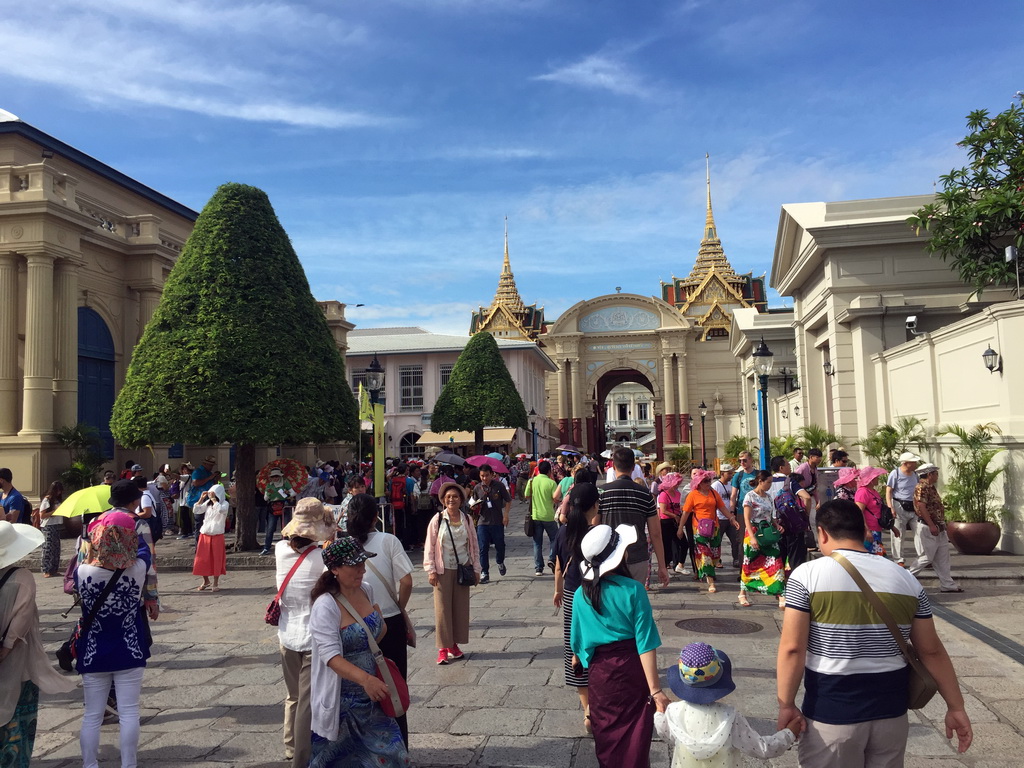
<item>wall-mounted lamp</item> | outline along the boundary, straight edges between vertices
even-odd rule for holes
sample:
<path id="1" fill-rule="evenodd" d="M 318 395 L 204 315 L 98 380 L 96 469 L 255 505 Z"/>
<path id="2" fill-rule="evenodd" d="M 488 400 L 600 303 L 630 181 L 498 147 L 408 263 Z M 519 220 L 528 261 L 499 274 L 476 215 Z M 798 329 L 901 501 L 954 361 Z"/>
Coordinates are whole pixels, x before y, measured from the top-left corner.
<path id="1" fill-rule="evenodd" d="M 755 411 L 757 410 L 757 406 L 756 403 L 751 403 L 751 408 L 754 412 Z"/>
<path id="2" fill-rule="evenodd" d="M 1001 356 L 989 345 L 987 349 L 982 355 L 985 367 L 991 373 L 998 372 L 1002 373 L 1002 363 Z"/>
<path id="3" fill-rule="evenodd" d="M 782 409 L 780 413 L 782 418 L 784 419 L 788 419 L 788 413 L 786 409 Z"/>
<path id="4" fill-rule="evenodd" d="M 800 416 L 800 407 L 799 405 L 795 405 L 793 409 L 794 415 L 798 417 Z"/>
<path id="5" fill-rule="evenodd" d="M 823 369 L 826 376 L 834 376 L 836 372 L 830 360 L 826 360 L 823 364 Z"/>

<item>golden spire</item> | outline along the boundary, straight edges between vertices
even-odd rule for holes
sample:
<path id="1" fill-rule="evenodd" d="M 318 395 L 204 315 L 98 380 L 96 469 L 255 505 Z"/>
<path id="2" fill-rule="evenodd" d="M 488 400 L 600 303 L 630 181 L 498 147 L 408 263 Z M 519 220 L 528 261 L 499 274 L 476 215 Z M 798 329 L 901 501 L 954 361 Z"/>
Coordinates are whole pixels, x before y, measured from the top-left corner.
<path id="1" fill-rule="evenodd" d="M 714 222 L 711 199 L 710 170 L 709 154 L 706 152 L 706 173 L 707 195 L 707 204 L 704 241 L 717 240 L 717 230 Z"/>
<path id="2" fill-rule="evenodd" d="M 503 266 L 494 300 L 492 304 L 492 309 L 502 304 L 508 311 L 515 315 L 520 315 L 524 313 L 526 308 L 519 294 L 511 268 L 510 263 L 508 245 L 508 228 L 506 215 L 505 220 L 504 253 L 504 259 Z"/>

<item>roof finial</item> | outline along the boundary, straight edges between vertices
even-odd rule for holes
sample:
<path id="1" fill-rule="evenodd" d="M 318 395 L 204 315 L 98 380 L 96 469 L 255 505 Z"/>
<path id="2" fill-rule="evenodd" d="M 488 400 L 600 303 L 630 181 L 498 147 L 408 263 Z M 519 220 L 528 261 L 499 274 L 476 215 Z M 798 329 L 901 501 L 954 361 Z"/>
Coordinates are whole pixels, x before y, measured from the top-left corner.
<path id="1" fill-rule="evenodd" d="M 706 218 L 704 238 L 705 241 L 717 239 L 717 230 L 714 222 L 711 199 L 710 172 L 710 167 L 709 154 L 706 152 L 706 173 L 707 195 L 707 203 Z"/>
<path id="2" fill-rule="evenodd" d="M 508 218 L 506 214 L 504 218 L 505 223 L 504 238 L 504 253 L 503 274 L 511 274 L 508 243 Z"/>

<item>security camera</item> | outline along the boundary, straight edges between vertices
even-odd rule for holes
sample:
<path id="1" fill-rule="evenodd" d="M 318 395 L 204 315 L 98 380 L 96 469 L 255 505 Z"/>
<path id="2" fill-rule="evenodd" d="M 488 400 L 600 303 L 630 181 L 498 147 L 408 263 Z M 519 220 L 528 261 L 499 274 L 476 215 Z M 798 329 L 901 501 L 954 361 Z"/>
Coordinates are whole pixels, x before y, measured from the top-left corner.
<path id="1" fill-rule="evenodd" d="M 917 320 L 918 320 L 916 315 L 906 317 L 906 328 L 911 334 L 915 335 L 918 333 L 917 328 Z"/>

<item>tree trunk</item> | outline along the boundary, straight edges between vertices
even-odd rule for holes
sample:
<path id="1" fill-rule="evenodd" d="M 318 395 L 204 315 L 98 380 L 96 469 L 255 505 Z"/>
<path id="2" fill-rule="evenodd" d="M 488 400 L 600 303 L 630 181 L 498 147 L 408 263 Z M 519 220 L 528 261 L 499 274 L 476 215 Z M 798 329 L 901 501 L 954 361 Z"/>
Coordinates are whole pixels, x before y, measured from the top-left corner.
<path id="1" fill-rule="evenodd" d="M 238 444 L 236 458 L 236 538 L 235 551 L 253 551 L 258 549 L 257 540 L 257 520 L 254 500 L 256 489 L 255 444 Z"/>
<path id="2" fill-rule="evenodd" d="M 483 447 L 484 429 L 481 427 L 475 430 L 474 437 L 474 443 L 475 455 L 483 455 Z"/>

